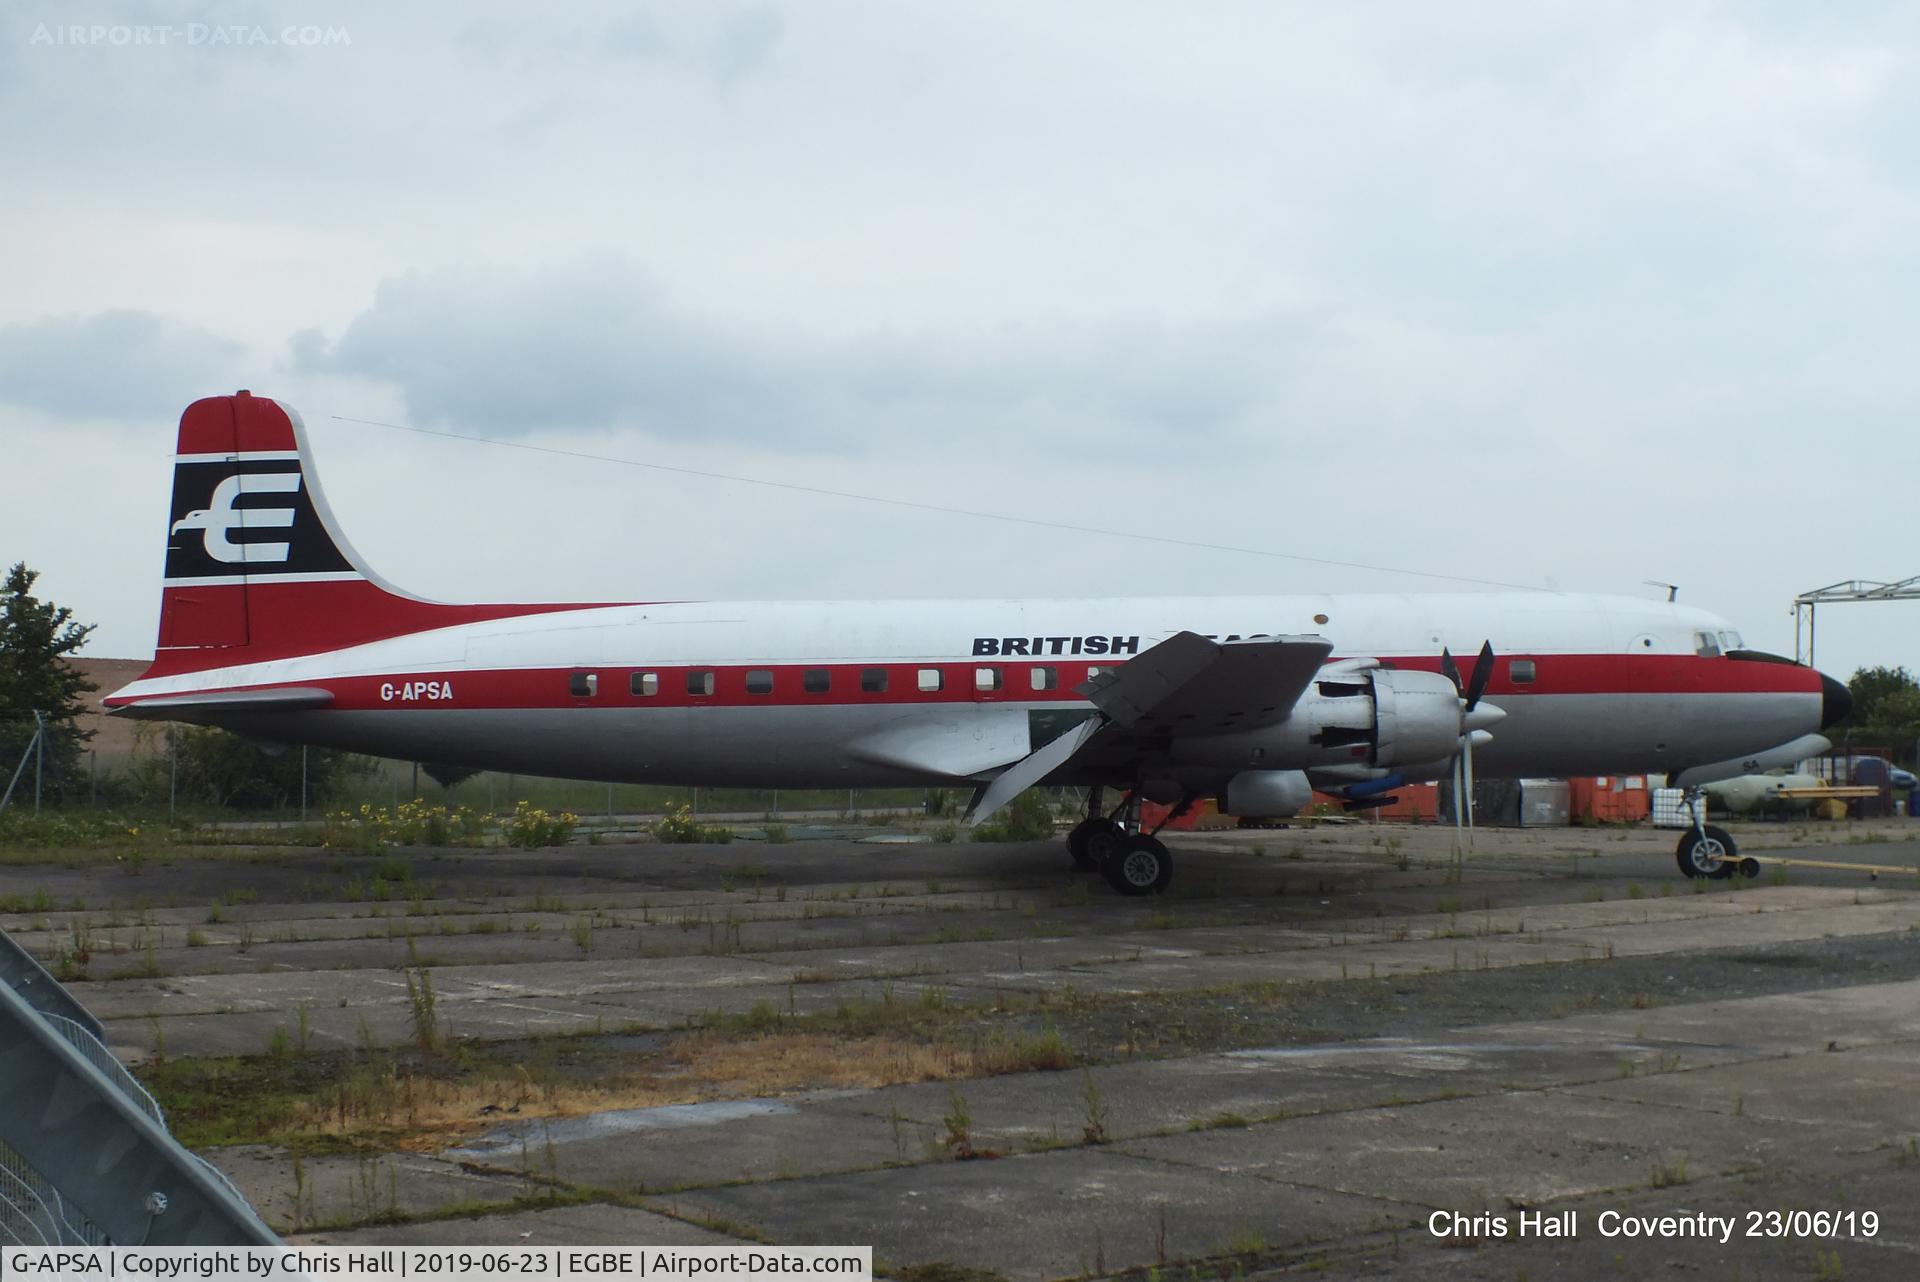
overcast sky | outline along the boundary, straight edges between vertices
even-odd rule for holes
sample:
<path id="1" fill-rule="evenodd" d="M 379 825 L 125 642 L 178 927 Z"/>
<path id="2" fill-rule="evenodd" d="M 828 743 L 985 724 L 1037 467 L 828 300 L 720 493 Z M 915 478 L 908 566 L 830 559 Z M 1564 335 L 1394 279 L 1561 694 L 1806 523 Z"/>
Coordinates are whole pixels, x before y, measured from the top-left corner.
<path id="1" fill-rule="evenodd" d="M 187 400 L 244 386 L 302 409 L 332 504 L 377 570 L 436 599 L 601 599 L 1444 590 L 1471 585 L 929 514 L 408 434 L 342 420 L 371 419 L 692 468 L 1471 579 L 1645 595 L 1653 578 L 1734 619 L 1751 642 L 1792 653 L 1791 597 L 1834 580 L 1920 574 L 1920 333 L 1920 9 L 1904 4 L 897 3 L 445 4 L 20 2 L 0 28 L 0 554 L 42 570 L 41 589 L 99 626 L 90 654 L 142 657 L 153 647 L 174 423 Z M 1820 665 L 1920 664 L 1920 605 L 1833 606 L 1822 614 Z"/>

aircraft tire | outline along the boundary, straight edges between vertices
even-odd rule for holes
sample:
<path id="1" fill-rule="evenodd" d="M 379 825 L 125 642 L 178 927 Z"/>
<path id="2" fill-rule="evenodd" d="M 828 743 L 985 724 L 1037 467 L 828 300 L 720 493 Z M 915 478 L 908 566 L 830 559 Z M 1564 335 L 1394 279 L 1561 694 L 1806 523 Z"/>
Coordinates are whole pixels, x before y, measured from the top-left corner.
<path id="1" fill-rule="evenodd" d="M 1141 896 L 1162 893 L 1171 880 L 1172 864 L 1170 853 L 1158 839 L 1144 834 L 1124 836 L 1101 862 L 1102 873 L 1117 892 L 1124 896 Z"/>
<path id="2" fill-rule="evenodd" d="M 1097 817 L 1084 820 L 1071 831 L 1067 838 L 1067 846 L 1076 866 L 1085 870 L 1095 870 L 1101 867 L 1106 855 L 1112 851 L 1115 843 L 1126 835 L 1119 824 L 1109 819 Z"/>
<path id="3" fill-rule="evenodd" d="M 1735 858 L 1714 858 L 1718 856 L 1738 856 L 1737 844 L 1725 830 L 1715 825 L 1705 825 L 1704 829 L 1690 828 L 1681 837 L 1676 850 L 1677 861 L 1682 872 L 1691 878 L 1720 880 L 1731 877 L 1739 865 Z"/>

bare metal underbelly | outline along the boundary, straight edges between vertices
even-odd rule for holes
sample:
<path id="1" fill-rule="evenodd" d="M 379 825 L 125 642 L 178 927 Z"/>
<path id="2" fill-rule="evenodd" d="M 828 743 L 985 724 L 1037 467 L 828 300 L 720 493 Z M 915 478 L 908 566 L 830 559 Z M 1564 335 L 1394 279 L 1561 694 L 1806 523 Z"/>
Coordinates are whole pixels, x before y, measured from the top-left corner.
<path id="1" fill-rule="evenodd" d="M 223 717 L 221 725 L 262 738 L 332 747 L 405 760 L 438 761 L 506 771 L 612 781 L 759 787 L 847 787 L 959 783 L 993 773 L 976 767 L 963 774 L 937 767 L 944 755 L 958 760 L 987 733 L 988 720 L 1022 710 L 1005 704 L 958 704 L 903 709 L 865 706 L 737 708 L 413 709 L 303 712 Z M 1480 776 L 1571 776 L 1668 771 L 1761 750 L 1794 738 L 1817 712 L 1818 696 L 1790 694 L 1583 694 L 1511 697 L 1501 701 L 1508 715 L 1474 759 Z M 874 760 L 858 747 L 879 737 L 897 738 L 907 730 L 931 746 L 925 763 Z M 1263 768 L 1289 768 L 1270 759 Z"/>

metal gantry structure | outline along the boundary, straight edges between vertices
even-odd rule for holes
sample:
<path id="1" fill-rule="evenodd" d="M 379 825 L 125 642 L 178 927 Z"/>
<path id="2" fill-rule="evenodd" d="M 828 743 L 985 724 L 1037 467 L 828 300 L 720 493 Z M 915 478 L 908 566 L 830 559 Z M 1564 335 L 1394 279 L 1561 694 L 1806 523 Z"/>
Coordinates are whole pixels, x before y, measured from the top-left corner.
<path id="1" fill-rule="evenodd" d="M 1793 604 L 1795 624 L 1795 659 L 1810 666 L 1814 664 L 1817 627 L 1816 609 L 1819 604 L 1848 602 L 1920 600 L 1920 575 L 1896 582 L 1883 582 L 1863 580 L 1849 580 L 1804 592 L 1795 597 Z"/>

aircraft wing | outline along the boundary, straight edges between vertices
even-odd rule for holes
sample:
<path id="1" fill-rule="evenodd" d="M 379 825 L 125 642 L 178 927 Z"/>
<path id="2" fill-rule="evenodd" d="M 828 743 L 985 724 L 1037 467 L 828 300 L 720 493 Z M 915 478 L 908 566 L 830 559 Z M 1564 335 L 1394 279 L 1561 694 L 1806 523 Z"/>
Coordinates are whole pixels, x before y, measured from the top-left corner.
<path id="1" fill-rule="evenodd" d="M 1217 642 L 1190 632 L 1181 632 L 1154 646 L 1116 670 L 1078 688 L 1111 721 L 1123 727 L 1169 731 L 1175 735 L 1208 735 L 1247 730 L 1283 721 L 1331 653 L 1332 643 L 1317 635 L 1289 636 Z"/>
<path id="2" fill-rule="evenodd" d="M 1154 731 L 1174 736 L 1205 736 L 1253 729 L 1283 721 L 1331 654 L 1332 644 L 1323 637 L 1307 635 L 1218 642 L 1190 632 L 1180 632 L 1154 646 L 1116 670 L 1086 682 L 1076 690 L 1094 704 L 1100 715 L 1053 739 L 1009 767 L 980 794 L 966 819 L 970 824 L 985 820 L 1017 795 L 1101 740 L 1113 726 L 1130 731 Z"/>

